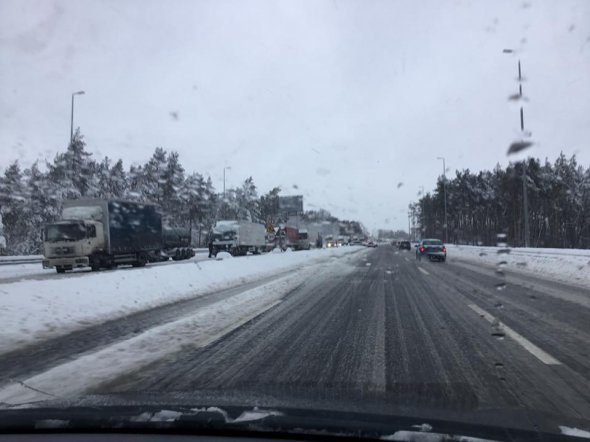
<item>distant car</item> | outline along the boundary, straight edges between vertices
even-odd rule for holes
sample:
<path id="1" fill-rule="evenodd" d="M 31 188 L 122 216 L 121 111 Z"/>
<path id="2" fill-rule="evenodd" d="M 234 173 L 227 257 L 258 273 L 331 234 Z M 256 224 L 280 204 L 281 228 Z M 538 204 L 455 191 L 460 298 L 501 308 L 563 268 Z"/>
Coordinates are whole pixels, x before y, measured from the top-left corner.
<path id="1" fill-rule="evenodd" d="M 367 247 L 374 248 L 378 247 L 378 244 L 373 241 L 369 241 L 367 244 Z"/>
<path id="2" fill-rule="evenodd" d="M 447 254 L 446 252 L 446 248 L 442 241 L 438 239 L 424 239 L 420 241 L 420 242 L 416 251 L 416 259 L 421 261 L 422 257 L 426 257 L 431 260 L 436 260 L 440 261 L 445 262 Z"/>
<path id="3" fill-rule="evenodd" d="M 411 250 L 412 248 L 410 241 L 400 241 L 398 245 L 398 249 L 403 250 Z"/>

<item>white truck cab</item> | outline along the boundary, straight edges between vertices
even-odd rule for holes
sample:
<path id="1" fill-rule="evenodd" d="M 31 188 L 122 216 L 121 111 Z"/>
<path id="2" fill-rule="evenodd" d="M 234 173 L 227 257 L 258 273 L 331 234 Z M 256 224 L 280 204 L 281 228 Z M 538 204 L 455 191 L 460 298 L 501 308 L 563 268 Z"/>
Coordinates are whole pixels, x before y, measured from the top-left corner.
<path id="1" fill-rule="evenodd" d="M 43 268 L 55 268 L 60 272 L 78 267 L 85 267 L 90 266 L 89 256 L 104 251 L 105 245 L 104 227 L 100 221 L 86 219 L 88 220 L 66 220 L 46 225 L 44 232 L 44 253 Z"/>

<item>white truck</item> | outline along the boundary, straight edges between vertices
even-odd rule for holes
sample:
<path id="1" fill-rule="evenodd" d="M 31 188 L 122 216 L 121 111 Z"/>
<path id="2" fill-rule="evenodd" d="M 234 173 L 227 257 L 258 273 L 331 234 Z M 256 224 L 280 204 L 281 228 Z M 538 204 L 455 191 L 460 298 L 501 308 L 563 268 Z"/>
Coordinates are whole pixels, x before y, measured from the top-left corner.
<path id="1" fill-rule="evenodd" d="M 43 233 L 44 243 L 44 257 L 42 264 L 44 268 L 55 268 L 58 273 L 82 267 L 90 267 L 94 271 L 104 268 L 110 269 L 122 264 L 129 264 L 139 268 L 150 262 L 166 260 L 171 257 L 176 260 L 187 259 L 195 255 L 190 245 L 190 236 L 182 229 L 166 229 L 162 224 L 162 216 L 158 205 L 117 200 L 89 199 L 76 200 L 65 201 L 63 205 L 62 220 L 46 225 Z"/>
<path id="2" fill-rule="evenodd" d="M 240 221 L 226 220 L 224 221 L 218 221 L 213 228 L 213 237 L 212 243 L 214 256 L 221 251 L 226 251 L 235 256 L 245 255 L 249 252 L 257 254 L 266 249 L 266 230 L 264 225 L 245 221 Z"/>

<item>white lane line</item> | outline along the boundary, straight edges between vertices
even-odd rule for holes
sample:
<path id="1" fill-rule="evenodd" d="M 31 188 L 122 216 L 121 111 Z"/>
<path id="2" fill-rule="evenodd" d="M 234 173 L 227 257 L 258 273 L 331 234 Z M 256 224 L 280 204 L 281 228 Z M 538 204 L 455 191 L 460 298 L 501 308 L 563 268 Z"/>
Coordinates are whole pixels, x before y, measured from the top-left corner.
<path id="1" fill-rule="evenodd" d="M 430 273 L 426 271 L 426 270 L 421 267 L 418 267 L 418 268 L 422 273 L 426 275 L 430 275 Z"/>
<path id="2" fill-rule="evenodd" d="M 404 260 L 408 262 L 409 262 L 409 259 L 406 257 L 404 257 Z"/>
<path id="3" fill-rule="evenodd" d="M 478 306 L 474 304 L 468 304 L 469 307 L 489 322 L 498 326 L 506 335 L 510 337 L 519 344 L 526 350 L 542 362 L 548 365 L 562 365 L 559 361 L 538 347 L 518 333 Z"/>

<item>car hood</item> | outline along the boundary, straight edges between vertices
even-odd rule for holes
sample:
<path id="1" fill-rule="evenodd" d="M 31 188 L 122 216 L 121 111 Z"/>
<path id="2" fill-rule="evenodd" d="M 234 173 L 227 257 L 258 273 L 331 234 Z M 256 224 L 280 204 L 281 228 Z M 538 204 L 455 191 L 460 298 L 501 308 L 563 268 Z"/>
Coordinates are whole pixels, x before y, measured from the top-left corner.
<path id="1" fill-rule="evenodd" d="M 140 432 L 162 430 L 195 434 L 225 434 L 260 433 L 266 435 L 297 437 L 322 435 L 391 440 L 418 440 L 425 441 L 482 439 L 487 440 L 567 440 L 561 428 L 587 428 L 588 423 L 557 420 L 553 416 L 535 415 L 526 410 L 452 410 L 394 406 L 374 399 L 336 398 L 311 399 L 302 395 L 285 400 L 272 394 L 264 394 L 233 390 L 221 392 L 201 391 L 161 394 L 149 392 L 84 396 L 79 398 L 59 399 L 20 405 L 0 410 L 0 433 L 44 430 L 57 431 L 125 431 Z"/>

